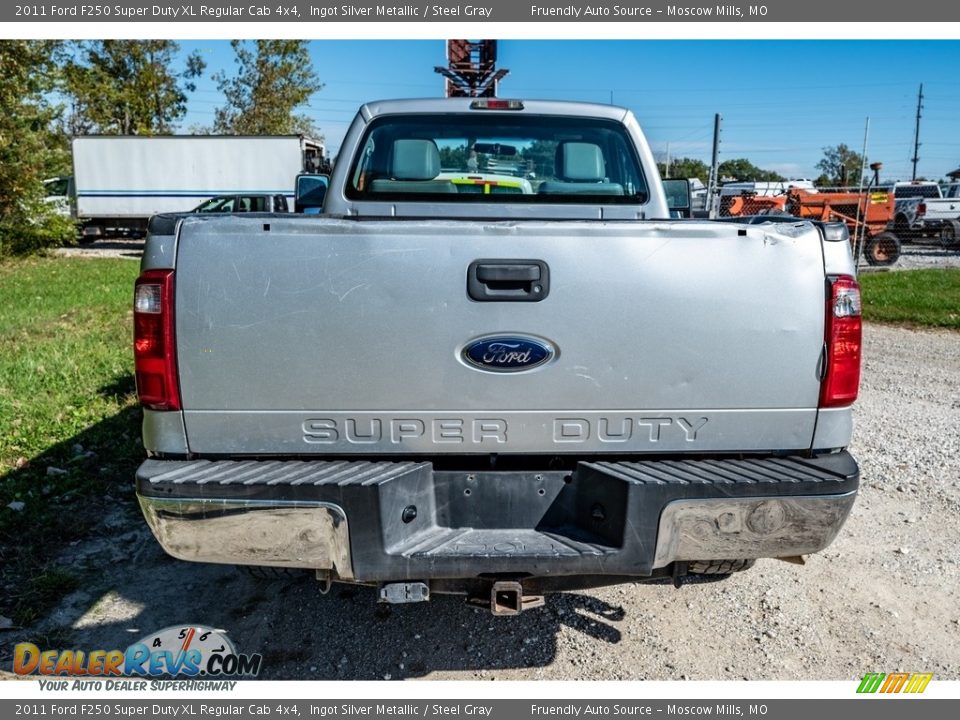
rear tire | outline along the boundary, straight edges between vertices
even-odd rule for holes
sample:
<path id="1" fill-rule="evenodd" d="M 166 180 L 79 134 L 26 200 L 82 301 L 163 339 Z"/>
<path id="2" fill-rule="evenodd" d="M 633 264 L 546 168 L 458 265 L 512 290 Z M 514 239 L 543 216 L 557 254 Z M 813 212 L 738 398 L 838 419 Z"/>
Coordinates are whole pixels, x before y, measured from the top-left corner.
<path id="1" fill-rule="evenodd" d="M 901 245 L 897 236 L 889 232 L 882 232 L 867 239 L 864 249 L 864 255 L 868 264 L 872 266 L 889 266 L 897 262 L 901 253 Z"/>
<path id="2" fill-rule="evenodd" d="M 944 223 L 941 229 L 940 237 L 941 243 L 944 247 L 951 249 L 960 246 L 960 221 L 954 220 L 949 220 Z"/>
<path id="3" fill-rule="evenodd" d="M 241 565 L 237 566 L 240 571 L 253 578 L 261 580 L 294 580 L 306 578 L 310 571 L 305 569 L 280 567 Z"/>
<path id="4" fill-rule="evenodd" d="M 750 569 L 755 563 L 756 559 L 736 559 L 732 560 L 718 560 L 696 561 L 689 562 L 687 568 L 688 572 L 693 574 L 708 575 L 729 575 L 735 572 L 740 572 Z"/>

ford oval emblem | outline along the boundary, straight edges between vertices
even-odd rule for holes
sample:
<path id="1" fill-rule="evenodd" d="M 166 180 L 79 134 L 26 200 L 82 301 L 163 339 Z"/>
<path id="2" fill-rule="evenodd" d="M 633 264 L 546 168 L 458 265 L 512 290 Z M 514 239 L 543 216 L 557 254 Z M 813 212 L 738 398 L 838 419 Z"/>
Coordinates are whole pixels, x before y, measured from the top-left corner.
<path id="1" fill-rule="evenodd" d="M 480 369 L 495 372 L 516 372 L 529 370 L 547 363 L 557 354 L 555 348 L 548 342 L 527 336 L 509 335 L 511 336 L 489 336 L 472 341 L 463 349 L 463 358 L 470 365 Z"/>

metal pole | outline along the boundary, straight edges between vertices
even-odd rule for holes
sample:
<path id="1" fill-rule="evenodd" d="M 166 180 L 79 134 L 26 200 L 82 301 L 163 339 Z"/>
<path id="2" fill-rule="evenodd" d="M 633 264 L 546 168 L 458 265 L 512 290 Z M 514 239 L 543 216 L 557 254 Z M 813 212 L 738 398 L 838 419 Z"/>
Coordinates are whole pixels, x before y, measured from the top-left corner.
<path id="1" fill-rule="evenodd" d="M 859 192 L 863 191 L 864 174 L 867 163 L 867 148 L 870 119 L 867 115 L 865 122 L 865 126 L 862 155 L 861 156 L 862 160 L 860 168 Z"/>
<path id="2" fill-rule="evenodd" d="M 864 196 L 864 171 L 867 161 L 867 150 L 870 119 L 868 115 L 865 122 L 865 126 L 862 153 L 862 162 L 860 168 L 860 177 L 858 185 L 857 224 L 855 228 L 854 239 L 854 249 L 855 265 L 858 269 L 863 245 L 866 238 L 866 223 L 860 220 L 866 216 L 866 199 Z"/>
<path id="3" fill-rule="evenodd" d="M 707 197 L 709 216 L 710 219 L 715 219 L 717 215 L 717 210 L 716 193 L 719 185 L 718 170 L 718 158 L 720 138 L 721 118 L 721 114 L 715 113 L 712 159 L 708 185 L 708 197 Z"/>
<path id="4" fill-rule="evenodd" d="M 666 153 L 665 172 L 664 177 L 669 180 L 670 174 L 670 144 L 668 141 L 666 144 Z"/>

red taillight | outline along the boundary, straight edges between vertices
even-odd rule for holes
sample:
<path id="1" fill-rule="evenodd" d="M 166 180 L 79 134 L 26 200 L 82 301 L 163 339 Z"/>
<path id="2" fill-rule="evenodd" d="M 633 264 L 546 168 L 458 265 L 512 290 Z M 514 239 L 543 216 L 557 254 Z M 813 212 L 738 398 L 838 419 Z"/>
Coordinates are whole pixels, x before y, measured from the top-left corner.
<path id="1" fill-rule="evenodd" d="M 524 106 L 522 101 L 514 99 L 499 99 L 481 98 L 476 99 L 471 102 L 470 108 L 474 110 L 523 110 Z"/>
<path id="2" fill-rule="evenodd" d="M 141 274 L 135 285 L 134 312 L 134 349 L 136 384 L 141 405 L 154 410 L 177 410 L 181 409 L 178 385 L 173 324 L 173 304 L 174 270 L 148 270 Z"/>
<path id="3" fill-rule="evenodd" d="M 839 407 L 851 405 L 857 398 L 860 378 L 861 356 L 861 336 L 862 328 L 860 287 L 852 276 L 839 276 L 833 279 L 827 305 L 825 333 L 826 351 L 826 366 L 821 388 L 820 407 Z"/>
<path id="4" fill-rule="evenodd" d="M 918 217 L 925 216 L 927 209 L 926 203 L 922 202 L 918 204 L 916 214 Z"/>

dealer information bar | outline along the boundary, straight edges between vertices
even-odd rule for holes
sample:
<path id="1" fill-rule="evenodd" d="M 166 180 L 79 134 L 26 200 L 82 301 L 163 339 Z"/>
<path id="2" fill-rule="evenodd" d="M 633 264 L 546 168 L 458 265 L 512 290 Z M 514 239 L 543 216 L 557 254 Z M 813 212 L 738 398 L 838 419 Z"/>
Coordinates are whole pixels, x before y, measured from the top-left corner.
<path id="1" fill-rule="evenodd" d="M 188 22 L 446 22 L 453 21 L 532 22 L 722 22 L 797 22 L 820 18 L 835 22 L 860 22 L 864 21 L 866 1 L 838 3 L 834 0 L 772 0 L 726 4 L 695 2 L 630 1 L 595 0 L 591 2 L 500 0 L 480 0 L 475 3 L 441 1 L 402 3 L 351 2 L 347 3 L 269 0 L 258 2 L 150 2 L 143 0 L 98 4 L 68 1 L 4 4 L 0 8 L 0 21 L 5 22 Z M 960 4 L 933 0 L 913 0 L 908 3 L 891 0 L 869 0 L 870 22 L 950 22 L 960 20 Z"/>
<path id="2" fill-rule="evenodd" d="M 869 718 L 873 720 L 939 720 L 956 715 L 960 701 L 942 699 L 900 698 L 889 701 L 854 699 L 826 700 L 742 699 L 696 700 L 637 700 L 558 701 L 505 699 L 443 700 L 273 700 L 221 699 L 193 700 L 134 700 L 101 698 L 61 700 L 0 701 L 0 717 L 79 718 L 83 717 L 112 718 L 183 718 L 187 717 L 256 719 L 284 717 L 304 719 L 339 718 L 446 718 L 479 718 L 487 720 L 541 720 L 545 718 L 615 718 L 684 717 L 761 718 L 765 720 L 820 720 Z"/>

